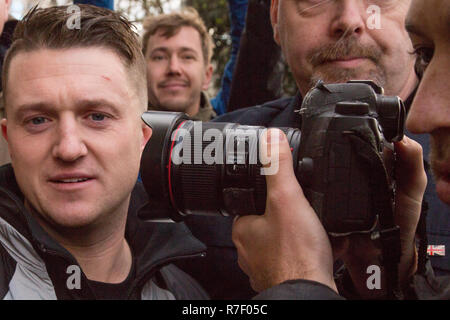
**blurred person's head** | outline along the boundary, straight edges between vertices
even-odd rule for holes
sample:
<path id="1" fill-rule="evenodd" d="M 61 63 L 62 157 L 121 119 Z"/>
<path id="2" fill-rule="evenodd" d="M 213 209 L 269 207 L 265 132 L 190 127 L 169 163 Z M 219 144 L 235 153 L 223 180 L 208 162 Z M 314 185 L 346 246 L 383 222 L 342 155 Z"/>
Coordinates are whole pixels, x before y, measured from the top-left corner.
<path id="1" fill-rule="evenodd" d="M 0 0 L 0 34 L 2 33 L 5 22 L 8 20 L 8 15 L 9 7 L 11 3 L 11 0 Z"/>
<path id="2" fill-rule="evenodd" d="M 450 0 L 413 0 L 406 22 L 406 28 L 409 32 L 417 59 L 416 69 L 421 81 L 407 119 L 407 128 L 413 133 L 430 133 L 431 149 L 430 160 L 436 183 L 437 193 L 441 200 L 450 205 L 450 70 Z"/>
<path id="3" fill-rule="evenodd" d="M 201 92 L 208 89 L 212 76 L 213 70 L 211 63 L 213 45 L 211 37 L 207 30 L 203 21 L 197 12 L 191 8 L 175 13 L 157 15 L 148 17 L 144 24 L 143 50 L 147 63 L 148 95 L 149 99 L 149 109 L 184 112 L 193 117 L 199 111 L 201 99 Z"/>
<path id="4" fill-rule="evenodd" d="M 403 24 L 411 0 L 294 0 L 271 0 L 271 16 L 275 41 L 280 45 L 300 91 L 304 95 L 319 78 L 328 83 L 345 82 L 349 80 L 372 80 L 385 89 L 386 94 L 399 96 L 406 99 L 418 83 L 413 68 L 415 59 L 408 53 L 412 49 L 410 40 Z"/>
<path id="5" fill-rule="evenodd" d="M 126 217 L 131 192 L 137 180 L 141 153 L 152 132 L 139 119 L 147 107 L 145 62 L 140 47 L 139 39 L 129 22 L 118 13 L 92 6 L 80 5 L 80 28 L 73 27 L 73 11 L 65 7 L 55 7 L 31 10 L 16 27 L 12 46 L 6 56 L 3 71 L 6 118 L 1 123 L 3 135 L 7 141 L 12 164 L 17 182 L 24 195 L 26 205 L 46 230 L 56 237 L 92 233 L 101 230 L 105 234 L 123 224 Z"/>

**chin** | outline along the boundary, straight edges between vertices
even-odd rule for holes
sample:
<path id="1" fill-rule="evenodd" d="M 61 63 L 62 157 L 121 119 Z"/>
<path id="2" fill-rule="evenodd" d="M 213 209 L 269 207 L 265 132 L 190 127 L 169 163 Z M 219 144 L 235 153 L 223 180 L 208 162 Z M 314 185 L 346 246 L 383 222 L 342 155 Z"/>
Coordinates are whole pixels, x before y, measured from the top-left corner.
<path id="1" fill-rule="evenodd" d="M 438 184 L 437 187 L 437 194 L 441 201 L 450 206 L 450 186 L 449 188 L 450 183 L 447 181 L 442 184 Z"/>
<path id="2" fill-rule="evenodd" d="M 322 80 L 326 83 L 344 83 L 350 80 L 372 80 L 378 85 L 382 87 L 386 84 L 381 70 L 377 70 L 372 68 L 363 67 L 350 69 L 351 68 L 338 68 L 330 66 L 325 66 L 318 69 L 311 78 L 311 87 L 315 85 L 318 80 Z"/>
<path id="3" fill-rule="evenodd" d="M 78 205 L 73 206 L 69 205 L 68 206 L 54 207 L 47 210 L 44 219 L 47 224 L 52 225 L 53 228 L 58 229 L 76 229 L 88 227 L 95 224 L 95 223 L 101 215 L 98 210 L 91 207 L 87 207 Z"/>
<path id="4" fill-rule="evenodd" d="M 450 205 L 450 135 L 448 130 L 439 130 L 432 134 L 430 140 L 431 144 L 431 150 L 430 157 L 431 167 L 436 185 L 436 191 L 440 199 L 448 205 Z"/>
<path id="5" fill-rule="evenodd" d="M 187 108 L 187 106 L 185 106 L 185 101 L 172 101 L 169 103 L 165 104 L 163 109 L 166 111 L 179 112 L 186 112 Z"/>
<path id="6" fill-rule="evenodd" d="M 93 225 L 95 223 L 96 219 L 92 217 L 85 215 L 78 215 L 75 213 L 70 216 L 62 217 L 55 216 L 51 217 L 53 223 L 55 224 L 56 228 L 71 229 L 79 229 L 86 228 Z"/>
<path id="7" fill-rule="evenodd" d="M 444 174 L 438 173 L 433 167 L 433 163 L 432 165 L 432 169 L 435 182 L 436 186 L 436 192 L 441 201 L 445 203 L 450 206 L 450 174 Z"/>

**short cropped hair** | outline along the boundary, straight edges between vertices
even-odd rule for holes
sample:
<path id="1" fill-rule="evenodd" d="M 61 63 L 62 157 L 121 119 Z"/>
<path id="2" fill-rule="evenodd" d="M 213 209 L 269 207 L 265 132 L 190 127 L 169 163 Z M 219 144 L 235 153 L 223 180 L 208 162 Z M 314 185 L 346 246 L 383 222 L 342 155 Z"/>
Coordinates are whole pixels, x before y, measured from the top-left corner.
<path id="1" fill-rule="evenodd" d="M 206 65 L 208 65 L 211 61 L 214 44 L 211 36 L 208 32 L 204 22 L 197 11 L 191 7 L 187 7 L 181 11 L 168 14 L 161 14 L 150 16 L 144 21 L 144 34 L 142 40 L 142 49 L 145 56 L 146 54 L 149 38 L 161 30 L 164 37 L 169 38 L 178 33 L 181 28 L 186 26 L 191 27 L 198 31 L 201 41 L 203 58 Z"/>
<path id="2" fill-rule="evenodd" d="M 93 47 L 109 49 L 116 53 L 123 63 L 134 86 L 141 104 L 147 108 L 146 62 L 141 50 L 139 35 L 133 30 L 134 26 L 121 14 L 107 9 L 89 5 L 78 4 L 79 9 L 79 27 L 70 24 L 74 21 L 74 6 L 58 6 L 47 8 L 32 8 L 17 25 L 14 32 L 12 44 L 5 58 L 3 68 L 3 98 L 6 103 L 9 70 L 12 58 L 21 52 L 28 52 L 41 49 L 64 49 Z"/>

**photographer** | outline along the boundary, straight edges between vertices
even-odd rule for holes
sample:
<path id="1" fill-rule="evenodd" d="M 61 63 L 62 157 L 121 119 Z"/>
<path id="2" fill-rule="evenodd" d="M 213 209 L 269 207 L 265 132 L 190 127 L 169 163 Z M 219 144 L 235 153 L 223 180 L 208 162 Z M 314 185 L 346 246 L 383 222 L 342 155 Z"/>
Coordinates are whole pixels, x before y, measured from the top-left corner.
<path id="1" fill-rule="evenodd" d="M 305 200 L 292 173 L 286 169 L 286 175 L 280 181 L 278 187 L 279 193 L 268 195 L 275 198 L 285 197 L 286 206 L 282 215 L 272 217 L 269 212 L 263 217 L 241 217 L 234 224 L 235 241 L 239 252 L 240 264 L 252 278 L 253 287 L 260 290 L 277 283 L 295 278 L 310 279 L 332 287 L 330 265 L 330 247 L 324 240 L 324 231 L 312 226 L 313 215 Z M 438 186 L 437 191 L 440 198 L 448 205 L 450 204 L 449 174 L 450 154 L 450 120 L 448 110 L 449 93 L 448 82 L 448 71 L 450 44 L 447 36 L 450 19 L 450 4 L 443 0 L 413 0 L 406 23 L 406 28 L 409 32 L 417 55 L 417 71 L 422 80 L 411 108 L 407 125 L 412 132 L 421 133 L 429 133 L 432 141 L 431 164 Z M 405 137 L 403 142 L 398 143 L 396 147 L 401 165 L 398 175 L 399 191 L 404 193 L 403 200 L 398 198 L 396 217 L 401 229 L 414 230 L 416 206 L 420 200 L 424 185 L 423 168 L 420 164 L 421 150 L 417 143 Z M 436 277 L 428 262 L 424 270 L 418 270 L 407 282 L 404 288 L 407 299 L 450 299 L 449 277 Z M 249 244 L 254 243 L 259 245 L 258 238 L 265 238 L 264 256 L 256 253 L 263 249 L 255 247 L 249 251 Z M 283 153 L 288 159 L 290 155 L 287 143 L 281 142 L 281 163 L 283 159 Z M 306 221 L 302 220 L 304 216 L 309 216 Z M 270 259 L 266 257 L 276 257 L 279 259 Z M 293 294 L 287 298 L 298 297 Z M 291 160 L 287 159 L 286 168 Z M 326 290 L 322 288 L 322 293 L 326 294 Z M 248 245 L 245 249 L 240 244 Z M 436 8 L 440 14 L 436 16 Z M 315 252 L 323 252 L 322 256 Z M 328 260 L 324 258 L 328 253 Z"/>
<path id="2" fill-rule="evenodd" d="M 414 71 L 414 57 L 410 54 L 413 50 L 410 40 L 404 28 L 404 21 L 411 1 L 403 0 L 387 4 L 383 1 L 375 2 L 380 11 L 370 11 L 365 5 L 366 1 L 350 0 L 322 1 L 313 6 L 309 1 L 301 1 L 273 0 L 271 4 L 271 18 L 276 42 L 280 45 L 298 86 L 299 94 L 295 97 L 269 102 L 260 106 L 243 109 L 222 116 L 214 121 L 221 122 L 236 122 L 242 124 L 272 127 L 301 127 L 301 117 L 298 111 L 302 103 L 302 98 L 319 78 L 327 82 L 345 82 L 352 79 L 371 79 L 384 87 L 386 95 L 397 95 L 404 99 L 408 109 L 419 81 Z M 342 278 L 342 290 L 346 290 L 346 297 L 363 298 L 381 298 L 386 297 L 382 290 L 371 291 L 366 288 L 367 267 L 376 263 L 379 251 L 368 249 L 373 246 L 372 241 L 362 241 L 359 236 L 333 244 L 335 258 L 341 258 L 346 265 L 347 270 Z M 233 252 L 232 244 L 205 236 L 207 229 L 209 234 L 223 235 L 231 233 L 231 220 L 226 228 L 223 219 L 190 217 L 187 223 L 195 235 L 209 246 L 210 258 L 216 252 L 231 265 L 236 258 Z M 403 250 L 401 267 L 401 279 L 404 285 L 416 268 L 416 255 L 413 244 L 415 232 L 420 210 L 412 210 L 412 215 L 401 231 Z M 448 221 L 448 207 L 438 199 L 433 189 L 432 178 L 428 173 L 429 184 L 425 196 L 430 208 L 429 228 L 442 228 L 444 221 Z M 426 136 L 414 136 L 426 150 L 428 145 Z M 435 240 L 447 241 L 444 231 L 440 236 L 436 236 Z M 212 283 L 213 279 L 209 279 L 204 275 L 201 283 Z M 376 25 L 378 13 L 381 22 L 381 26 Z M 244 290 L 243 286 L 236 283 L 235 286 Z M 448 258 L 442 257 L 444 265 Z M 224 254 L 226 245 L 229 250 Z M 362 253 L 368 254 L 362 258 Z M 412 146 L 412 142 L 406 144 Z"/>

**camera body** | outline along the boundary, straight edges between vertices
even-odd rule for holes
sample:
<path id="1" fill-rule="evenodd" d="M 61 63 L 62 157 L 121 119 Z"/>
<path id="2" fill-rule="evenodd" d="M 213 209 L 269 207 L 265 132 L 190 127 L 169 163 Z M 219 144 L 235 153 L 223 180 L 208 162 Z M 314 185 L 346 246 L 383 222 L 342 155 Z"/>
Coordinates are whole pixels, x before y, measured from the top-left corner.
<path id="1" fill-rule="evenodd" d="M 394 176 L 395 156 L 392 142 L 403 139 L 405 111 L 402 101 L 397 97 L 384 97 L 382 89 L 370 81 L 352 81 L 341 84 L 325 84 L 319 81 L 305 96 L 300 110 L 302 122 L 300 130 L 292 128 L 280 128 L 286 135 L 292 150 L 294 172 L 307 198 L 329 234 L 337 236 L 374 231 L 382 208 L 394 208 L 395 181 Z M 264 213 L 266 198 L 266 182 L 260 159 L 259 139 L 266 128 L 255 126 L 243 126 L 234 123 L 204 122 L 191 121 L 184 113 L 150 111 L 143 114 L 142 120 L 153 129 L 153 134 L 144 151 L 141 162 L 141 177 L 152 203 L 159 203 L 158 208 L 172 219 L 178 221 L 191 214 L 212 215 L 243 215 Z M 151 214 L 141 218 L 152 219 Z"/>

